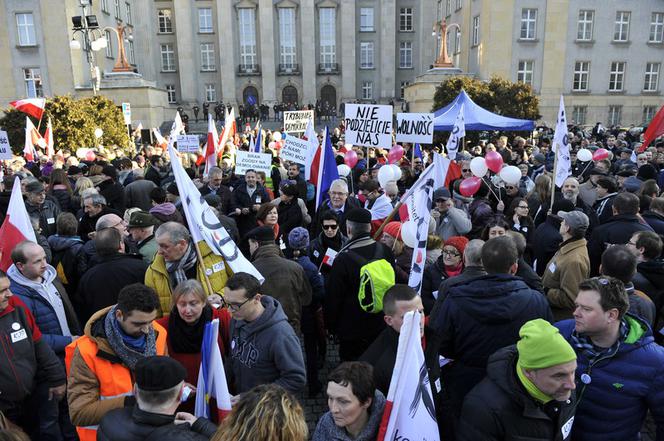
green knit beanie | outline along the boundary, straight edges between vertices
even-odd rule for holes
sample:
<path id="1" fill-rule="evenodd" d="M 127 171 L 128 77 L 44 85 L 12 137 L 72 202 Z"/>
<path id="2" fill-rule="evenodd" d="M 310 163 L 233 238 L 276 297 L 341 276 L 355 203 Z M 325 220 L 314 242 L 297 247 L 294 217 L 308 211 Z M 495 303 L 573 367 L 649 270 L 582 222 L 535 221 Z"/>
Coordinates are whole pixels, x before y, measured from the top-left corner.
<path id="1" fill-rule="evenodd" d="M 575 351 L 559 332 L 558 329 L 543 319 L 535 319 L 524 324 L 519 331 L 520 339 L 517 343 L 517 348 L 519 356 L 518 362 L 521 367 L 527 369 L 542 369 L 569 362 L 577 358 Z"/>

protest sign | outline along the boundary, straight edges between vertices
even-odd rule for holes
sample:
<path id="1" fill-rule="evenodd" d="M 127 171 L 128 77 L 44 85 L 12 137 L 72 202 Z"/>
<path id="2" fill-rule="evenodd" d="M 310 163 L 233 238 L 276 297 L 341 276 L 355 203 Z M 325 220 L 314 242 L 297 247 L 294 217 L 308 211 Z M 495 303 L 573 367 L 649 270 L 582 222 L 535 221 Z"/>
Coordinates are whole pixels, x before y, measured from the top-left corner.
<path id="1" fill-rule="evenodd" d="M 197 135 L 177 135 L 176 139 L 177 143 L 177 148 L 179 152 L 184 153 L 197 153 L 199 149 L 199 139 Z"/>
<path id="2" fill-rule="evenodd" d="M 284 132 L 289 134 L 298 133 L 305 133 L 309 120 L 313 120 L 314 116 L 314 110 L 305 110 L 303 111 L 288 111 L 284 112 L 284 123 L 283 121 Z"/>
<path id="3" fill-rule="evenodd" d="M 434 116 L 432 113 L 397 113 L 396 138 L 396 142 L 405 142 L 427 144 L 431 144 L 433 140 L 433 136 L 434 126 L 433 122 Z"/>
<path id="4" fill-rule="evenodd" d="M 9 143 L 8 136 L 6 131 L 0 131 L 0 160 L 11 160 L 13 155 L 12 154 L 11 148 Z"/>
<path id="5" fill-rule="evenodd" d="M 124 102 L 122 104 L 122 111 L 125 125 L 130 125 L 131 123 L 131 107 L 130 103 Z"/>
<path id="6" fill-rule="evenodd" d="M 279 155 L 283 160 L 291 161 L 300 164 L 306 164 L 311 143 L 308 141 L 297 138 L 293 136 L 288 136 L 285 140 L 285 144 L 281 149 Z"/>
<path id="7" fill-rule="evenodd" d="M 236 158 L 235 175 L 243 175 L 250 169 L 257 171 L 262 171 L 269 175 L 271 170 L 272 155 L 268 153 L 260 153 L 243 151 L 239 150 L 236 154 Z"/>
<path id="8" fill-rule="evenodd" d="M 345 142 L 355 145 L 374 147 L 390 148 L 392 145 L 392 119 L 393 113 L 392 106 L 386 105 L 356 104 L 351 104 L 347 103 L 345 106 Z"/>

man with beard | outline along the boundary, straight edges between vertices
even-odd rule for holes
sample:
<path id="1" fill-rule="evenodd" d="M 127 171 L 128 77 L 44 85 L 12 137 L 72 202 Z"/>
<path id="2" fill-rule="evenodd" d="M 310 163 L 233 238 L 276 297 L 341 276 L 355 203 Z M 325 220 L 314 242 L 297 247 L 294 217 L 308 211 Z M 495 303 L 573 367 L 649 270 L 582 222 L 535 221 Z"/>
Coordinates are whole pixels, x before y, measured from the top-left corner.
<path id="1" fill-rule="evenodd" d="M 580 185 L 578 180 L 573 177 L 568 177 L 564 182 L 561 190 L 563 198 L 570 201 L 575 204 L 576 209 L 582 211 L 589 218 L 589 226 L 585 237 L 590 237 L 594 228 L 599 225 L 599 221 L 596 212 L 587 204 L 583 200 L 579 195 L 580 191 Z"/>

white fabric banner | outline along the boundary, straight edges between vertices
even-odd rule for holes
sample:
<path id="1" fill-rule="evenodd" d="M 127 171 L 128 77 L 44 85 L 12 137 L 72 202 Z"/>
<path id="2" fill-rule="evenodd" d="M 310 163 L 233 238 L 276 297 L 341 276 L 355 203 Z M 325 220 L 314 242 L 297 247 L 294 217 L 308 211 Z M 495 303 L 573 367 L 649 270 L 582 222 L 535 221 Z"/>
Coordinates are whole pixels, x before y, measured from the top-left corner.
<path id="1" fill-rule="evenodd" d="M 571 175 L 571 167 L 570 146 L 568 138 L 568 130 L 567 126 L 565 108 L 563 96 L 561 95 L 560 100 L 560 104 L 552 147 L 557 156 L 557 166 L 555 172 L 555 182 L 556 186 L 561 187 L 567 177 Z"/>
<path id="2" fill-rule="evenodd" d="M 409 276 L 408 285 L 419 293 L 421 292 L 422 280 L 424 270 L 426 262 L 426 248 L 428 236 L 428 232 L 434 187 L 434 181 L 432 177 L 426 181 L 413 195 L 410 200 L 413 201 L 413 206 L 409 205 L 409 209 L 414 210 L 414 216 L 411 215 L 409 222 L 415 222 L 416 228 L 416 246 L 413 251 Z"/>
<path id="3" fill-rule="evenodd" d="M 454 160 L 456 157 L 458 151 L 461 138 L 465 137 L 465 127 L 464 110 L 464 106 L 465 105 L 461 104 L 452 130 L 449 138 L 446 145 L 447 155 L 450 160 Z"/>

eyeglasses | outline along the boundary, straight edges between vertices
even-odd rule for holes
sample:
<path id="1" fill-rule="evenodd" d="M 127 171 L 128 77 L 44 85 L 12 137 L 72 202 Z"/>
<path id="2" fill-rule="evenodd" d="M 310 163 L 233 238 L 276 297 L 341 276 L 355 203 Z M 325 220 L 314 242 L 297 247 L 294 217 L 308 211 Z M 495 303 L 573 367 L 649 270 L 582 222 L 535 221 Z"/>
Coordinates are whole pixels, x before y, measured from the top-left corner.
<path id="1" fill-rule="evenodd" d="M 333 230 L 339 227 L 337 226 L 339 225 L 334 224 L 336 225 L 323 225 L 322 228 L 326 230 Z"/>
<path id="2" fill-rule="evenodd" d="M 464 172 L 469 172 L 472 170 L 470 169 L 462 169 L 462 172 L 466 173 Z"/>
<path id="3" fill-rule="evenodd" d="M 455 251 L 449 250 L 444 250 L 443 249 L 442 254 L 452 257 L 459 257 L 460 255 L 461 254 Z"/>
<path id="4" fill-rule="evenodd" d="M 229 310 L 238 312 L 245 304 L 254 299 L 254 297 L 250 297 L 250 298 L 239 304 L 237 304 L 226 302 L 226 304 Z"/>
<path id="5" fill-rule="evenodd" d="M 638 245 L 634 242 L 630 241 L 625 245 L 630 245 L 635 247 Z"/>
<path id="6" fill-rule="evenodd" d="M 345 192 L 341 192 L 329 191 L 330 196 L 344 196 L 348 194 Z"/>

